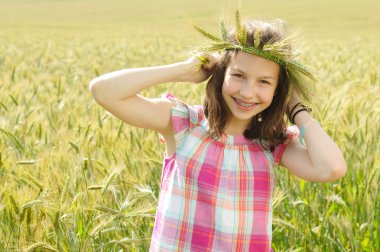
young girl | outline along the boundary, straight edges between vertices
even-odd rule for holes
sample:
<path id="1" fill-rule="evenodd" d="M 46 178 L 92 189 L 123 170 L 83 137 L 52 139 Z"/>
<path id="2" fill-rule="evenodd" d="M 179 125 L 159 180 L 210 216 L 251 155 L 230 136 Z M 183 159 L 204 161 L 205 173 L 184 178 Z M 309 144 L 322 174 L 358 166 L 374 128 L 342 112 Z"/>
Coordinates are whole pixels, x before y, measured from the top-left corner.
<path id="1" fill-rule="evenodd" d="M 279 164 L 295 175 L 309 181 L 333 181 L 342 177 L 346 171 L 346 165 L 340 149 L 312 117 L 309 109 L 301 103 L 301 94 L 305 94 L 301 76 L 308 75 L 307 70 L 296 61 L 283 33 L 275 24 L 257 21 L 241 22 L 237 19 L 235 28 L 228 32 L 222 27 L 223 38 L 219 39 L 198 28 L 205 35 L 213 40 L 214 44 L 204 50 L 218 54 L 202 53 L 192 57 L 185 61 L 169 65 L 122 70 L 106 74 L 94 79 L 90 84 L 91 93 L 98 103 L 120 119 L 133 126 L 155 130 L 163 136 L 166 144 L 166 156 L 163 163 L 161 189 L 150 251 L 271 251 L 272 225 L 272 194 L 274 186 L 274 166 Z M 154 99 L 144 97 L 138 94 L 141 90 L 166 82 L 182 82 L 199 83 L 208 79 L 204 106 L 190 106 L 169 93 Z M 287 129 L 284 114 L 296 125 Z M 299 138 L 304 139 L 305 145 L 300 142 Z M 298 127 L 302 132 L 293 129 Z"/>

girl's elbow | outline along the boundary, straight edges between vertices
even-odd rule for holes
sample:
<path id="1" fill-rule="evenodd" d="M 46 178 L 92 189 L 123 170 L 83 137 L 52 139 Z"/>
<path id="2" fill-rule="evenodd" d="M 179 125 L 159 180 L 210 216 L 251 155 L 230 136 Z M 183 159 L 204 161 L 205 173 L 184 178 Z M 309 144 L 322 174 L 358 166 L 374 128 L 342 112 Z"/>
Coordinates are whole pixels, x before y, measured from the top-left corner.
<path id="1" fill-rule="evenodd" d="M 328 159 L 330 160 L 325 163 L 325 164 L 328 169 L 328 181 L 332 182 L 337 180 L 345 176 L 346 172 L 347 172 L 347 168 L 345 160 L 340 150 L 335 154 L 335 155 Z"/>
<path id="2" fill-rule="evenodd" d="M 102 92 L 100 91 L 102 83 L 101 79 L 99 78 L 94 78 L 89 84 L 89 90 L 94 99 L 98 102 L 101 101 L 101 94 Z"/>
<path id="3" fill-rule="evenodd" d="M 327 179 L 326 180 L 330 182 L 336 181 L 337 180 L 345 176 L 345 175 L 347 171 L 347 167 L 345 162 L 344 160 L 342 161 L 337 162 L 328 170 L 330 171 Z"/>
<path id="4" fill-rule="evenodd" d="M 93 79 L 92 79 L 90 83 L 89 84 L 89 90 L 92 94 L 98 90 L 101 82 L 101 81 L 98 77 Z"/>

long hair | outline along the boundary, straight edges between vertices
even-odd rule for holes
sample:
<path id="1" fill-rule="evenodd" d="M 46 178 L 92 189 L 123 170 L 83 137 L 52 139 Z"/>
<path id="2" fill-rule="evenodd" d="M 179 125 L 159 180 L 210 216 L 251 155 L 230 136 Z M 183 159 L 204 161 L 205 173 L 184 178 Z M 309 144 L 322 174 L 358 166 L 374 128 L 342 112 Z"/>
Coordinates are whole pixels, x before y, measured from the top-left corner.
<path id="1" fill-rule="evenodd" d="M 275 145 L 282 143 L 286 140 L 286 123 L 284 119 L 284 114 L 286 110 L 286 100 L 288 96 L 290 85 L 288 76 L 284 67 L 280 66 L 278 82 L 272 102 L 269 107 L 260 113 L 262 120 L 260 123 L 257 115 L 252 118 L 249 128 L 244 131 L 244 137 L 251 139 L 258 139 L 263 148 L 272 150 Z M 212 74 L 206 86 L 206 96 L 204 102 L 205 114 L 209 123 L 209 134 L 213 137 L 220 137 L 227 123 L 228 108 L 222 95 L 222 88 L 227 67 L 231 60 L 231 58 L 236 56 L 239 50 L 228 50 L 223 52 L 220 58 L 212 70 Z M 274 24 L 262 21 L 249 21 L 245 23 L 247 35 L 247 46 L 254 46 L 255 31 L 260 30 L 260 43 L 258 47 L 262 49 L 266 43 L 273 43 L 282 39 L 284 36 L 283 26 L 279 27 Z M 238 44 L 235 38 L 235 31 L 231 30 L 227 36 L 228 41 L 234 44 Z M 285 49 L 290 50 L 289 46 Z"/>

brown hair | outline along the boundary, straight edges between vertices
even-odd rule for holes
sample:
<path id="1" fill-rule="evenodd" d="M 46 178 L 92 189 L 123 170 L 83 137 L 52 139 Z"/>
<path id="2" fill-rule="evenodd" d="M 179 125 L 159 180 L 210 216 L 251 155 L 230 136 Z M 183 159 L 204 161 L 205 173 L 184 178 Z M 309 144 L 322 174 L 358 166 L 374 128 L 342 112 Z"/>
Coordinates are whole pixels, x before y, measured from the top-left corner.
<path id="1" fill-rule="evenodd" d="M 273 100 L 269 107 L 260 113 L 262 120 L 260 123 L 257 115 L 253 117 L 249 128 L 244 131 L 244 137 L 251 139 L 259 139 L 261 145 L 266 149 L 272 149 L 276 145 L 282 143 L 286 140 L 286 123 L 284 119 L 284 114 L 287 106 L 286 102 L 290 87 L 289 79 L 284 67 L 280 65 L 280 70 L 278 82 Z M 205 114 L 209 123 L 209 134 L 213 137 L 220 137 L 225 127 L 227 120 L 228 108 L 222 96 L 222 88 L 227 67 L 231 61 L 231 57 L 235 57 L 239 50 L 228 50 L 223 52 L 219 60 L 215 63 L 211 77 L 208 82 L 206 88 L 206 96 L 204 102 Z M 246 46 L 254 46 L 254 35 L 256 30 L 260 30 L 260 43 L 258 47 L 261 50 L 265 44 L 275 42 L 281 40 L 284 36 L 283 28 L 275 24 L 262 21 L 249 21 L 245 23 L 247 35 Z M 235 31 L 231 30 L 228 35 L 227 40 L 234 44 L 239 44 L 235 38 Z M 291 50 L 288 46 L 286 49 Z"/>

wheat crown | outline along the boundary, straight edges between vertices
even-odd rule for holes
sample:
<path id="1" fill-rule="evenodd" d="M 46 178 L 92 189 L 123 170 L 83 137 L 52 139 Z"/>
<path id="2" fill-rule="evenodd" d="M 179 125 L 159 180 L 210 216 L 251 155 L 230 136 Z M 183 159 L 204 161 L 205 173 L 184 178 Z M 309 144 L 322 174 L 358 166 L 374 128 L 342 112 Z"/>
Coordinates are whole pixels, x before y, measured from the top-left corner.
<path id="1" fill-rule="evenodd" d="M 315 79 L 306 65 L 300 62 L 296 59 L 299 54 L 295 50 L 291 50 L 289 46 L 294 36 L 285 36 L 281 39 L 274 42 L 270 41 L 259 47 L 261 40 L 261 33 L 259 29 L 256 29 L 254 33 L 254 46 L 247 46 L 247 26 L 242 22 L 239 10 L 236 10 L 235 15 L 235 38 L 237 42 L 233 43 L 227 40 L 227 30 L 224 22 L 220 20 L 220 26 L 222 37 L 220 38 L 211 34 L 193 23 L 194 28 L 205 37 L 212 41 L 210 45 L 199 48 L 196 52 L 217 52 L 219 53 L 228 50 L 239 50 L 259 56 L 272 61 L 284 67 L 284 68 L 289 80 L 291 90 L 295 89 L 302 97 L 308 101 L 310 100 L 310 91 L 306 84 L 308 82 Z M 197 56 L 201 62 L 201 65 L 206 64 L 208 61 L 207 57 Z M 292 91 L 288 93 L 291 95 Z"/>

